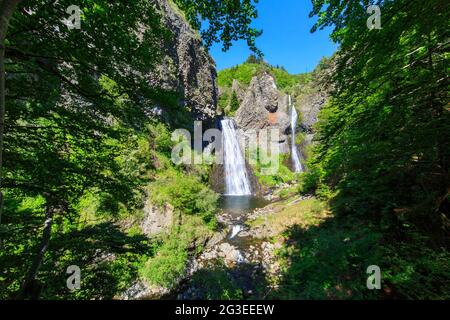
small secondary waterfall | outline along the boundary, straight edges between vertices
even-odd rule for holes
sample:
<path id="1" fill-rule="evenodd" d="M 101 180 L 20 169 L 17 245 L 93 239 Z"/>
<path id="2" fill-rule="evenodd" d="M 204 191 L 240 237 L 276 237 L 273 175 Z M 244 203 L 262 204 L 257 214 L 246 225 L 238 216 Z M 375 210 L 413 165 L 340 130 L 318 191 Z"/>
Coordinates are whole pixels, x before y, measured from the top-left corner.
<path id="1" fill-rule="evenodd" d="M 291 96 L 289 96 L 289 105 L 291 109 L 291 124 L 292 134 L 291 153 L 292 159 L 294 166 L 294 171 L 297 173 L 304 171 L 300 160 L 300 156 L 295 141 L 296 143 L 296 131 L 298 115 L 295 107 L 292 105 L 291 100 Z"/>
<path id="2" fill-rule="evenodd" d="M 225 183 L 226 191 L 226 195 L 235 196 L 251 195 L 251 188 L 249 180 L 244 156 L 239 144 L 234 122 L 232 119 L 225 119 L 221 121 L 224 153 Z"/>
<path id="3" fill-rule="evenodd" d="M 243 229 L 244 228 L 240 225 L 234 225 L 232 228 L 231 234 L 229 238 L 230 239 L 232 239 L 240 233 Z"/>

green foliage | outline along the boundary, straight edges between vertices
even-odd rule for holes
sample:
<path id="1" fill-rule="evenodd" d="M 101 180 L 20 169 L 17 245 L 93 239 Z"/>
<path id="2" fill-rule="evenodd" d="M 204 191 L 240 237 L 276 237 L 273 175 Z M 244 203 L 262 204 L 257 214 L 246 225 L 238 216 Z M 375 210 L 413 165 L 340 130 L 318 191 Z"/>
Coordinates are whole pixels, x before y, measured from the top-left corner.
<path id="1" fill-rule="evenodd" d="M 389 233 L 394 228 L 389 223 L 378 224 L 368 221 L 366 217 L 346 216 L 342 217 L 323 212 L 327 209 L 327 202 L 312 198 L 304 201 L 284 206 L 270 215 L 253 221 L 252 226 L 257 228 L 264 224 L 274 233 L 274 239 L 282 239 L 282 247 L 277 253 L 278 261 L 281 265 L 281 278 L 276 280 L 279 288 L 271 294 L 268 298 L 283 299 L 431 299 L 443 300 L 448 299 L 450 269 L 448 264 L 449 252 L 445 248 L 431 244 L 428 236 L 409 226 L 404 226 L 402 230 L 396 229 L 396 233 Z M 366 270 L 369 265 L 381 266 L 381 290 L 370 291 L 366 288 L 367 275 Z M 396 237 L 399 231 L 403 234 L 400 240 Z"/>
<path id="2" fill-rule="evenodd" d="M 239 108 L 240 106 L 239 100 L 237 96 L 236 92 L 233 92 L 231 97 L 230 106 L 229 110 L 227 115 L 229 116 L 233 116 Z"/>
<path id="3" fill-rule="evenodd" d="M 217 208 L 218 195 L 202 184 L 198 177 L 181 173 L 174 170 L 168 170 L 157 175 L 155 182 L 151 183 L 149 187 L 149 192 L 154 203 L 161 206 L 167 203 L 171 204 L 177 209 L 187 214 L 195 214 L 199 215 L 208 223 L 215 224 L 214 216 Z"/>
<path id="4" fill-rule="evenodd" d="M 332 36 L 342 47 L 336 57 L 337 70 L 333 77 L 335 89 L 329 102 L 321 112 L 317 138 L 319 142 L 316 154 L 317 164 L 323 168 L 323 181 L 336 190 L 335 207 L 342 212 L 356 212 L 363 214 L 377 215 L 407 208 L 409 218 L 418 225 L 432 223 L 437 230 L 443 226 L 441 207 L 443 197 L 449 189 L 448 168 L 450 157 L 449 139 L 442 138 L 450 136 L 450 114 L 448 108 L 448 82 L 440 80 L 447 78 L 449 60 L 441 45 L 447 37 L 448 11 L 448 2 L 440 0 L 429 1 L 422 6 L 411 5 L 407 0 L 380 3 L 383 15 L 392 18 L 384 20 L 382 29 L 368 31 L 366 25 L 367 17 L 363 3 L 345 3 L 341 1 L 331 5 L 326 1 L 315 1 L 313 13 L 321 16 L 315 29 L 332 24 L 336 26 Z"/>
<path id="5" fill-rule="evenodd" d="M 274 187 L 280 184 L 292 181 L 296 179 L 296 174 L 291 171 L 285 164 L 289 160 L 289 155 L 280 154 L 273 159 L 279 164 L 274 164 L 269 161 L 273 158 L 272 157 L 258 149 L 256 153 L 251 155 L 250 156 L 252 160 L 251 162 L 256 162 L 256 165 L 253 166 L 253 171 L 258 180 L 261 185 L 268 187 Z M 269 168 L 274 165 L 278 165 L 278 168 L 275 173 L 271 174 L 267 174 L 264 170 Z"/>
<path id="6" fill-rule="evenodd" d="M 196 249 L 195 254 L 202 250 L 202 245 L 207 238 L 211 236 L 211 230 L 207 228 L 201 218 L 182 214 L 179 217 L 179 227 L 175 224 L 170 234 L 165 237 L 162 244 L 158 249 L 158 253 L 154 256 L 148 259 L 146 263 L 139 270 L 140 276 L 151 284 L 171 288 L 184 276 L 189 255 L 192 248 Z"/>
<path id="7" fill-rule="evenodd" d="M 6 36 L 6 105 L 4 147 L 4 178 L 1 182 L 5 197 L 5 211 L 2 217 L 0 263 L 2 271 L 0 286 L 1 298 L 15 297 L 20 293 L 23 280 L 33 263 L 38 266 L 37 277 L 33 276 L 25 282 L 36 288 L 32 295 L 49 299 L 83 299 L 112 298 L 129 284 L 140 266 L 154 251 L 132 223 L 141 218 L 146 185 L 156 179 L 155 185 L 165 172 L 176 172 L 166 180 L 175 190 L 164 189 L 159 196 L 175 204 L 179 211 L 198 215 L 213 228 L 217 197 L 203 183 L 207 177 L 207 166 L 174 167 L 170 160 L 171 146 L 169 127 L 150 112 L 156 107 L 163 111 L 171 125 L 190 127 L 191 116 L 181 106 L 178 94 L 148 84 L 148 75 L 160 64 L 163 57 L 162 49 L 172 34 L 164 25 L 153 1 L 135 0 L 117 2 L 81 0 L 76 3 L 81 9 L 81 30 L 71 30 L 63 23 L 66 8 L 73 4 L 68 0 L 60 0 L 50 5 L 44 1 L 22 1 L 10 21 L 9 32 Z M 249 26 L 257 11 L 249 0 L 238 7 L 230 3 L 207 3 L 203 1 L 177 1 L 188 19 L 192 21 L 209 20 L 210 30 L 203 32 L 207 44 L 221 40 L 227 49 L 233 40 L 244 38 L 255 51 L 254 40 L 260 33 Z M 82 290 L 70 293 L 65 288 L 65 269 L 70 263 L 82 267 Z M 45 220 L 50 222 L 50 235 L 43 233 Z M 183 191 L 176 182 L 183 182 Z M 123 226 L 132 224 L 130 231 Z"/>
<path id="8" fill-rule="evenodd" d="M 261 68 L 261 64 L 252 64 L 246 63 L 244 64 L 227 69 L 221 70 L 218 74 L 218 85 L 221 87 L 231 88 L 234 79 L 238 80 L 242 84 L 249 85 L 252 79 L 256 74 L 259 69 Z"/>
<path id="9" fill-rule="evenodd" d="M 195 273 L 192 278 L 191 282 L 204 300 L 238 300 L 243 299 L 243 290 L 234 280 L 224 265 L 219 263 L 212 268 L 203 269 Z"/>
<path id="10" fill-rule="evenodd" d="M 292 75 L 284 69 L 279 67 L 275 67 L 268 64 L 261 60 L 257 60 L 256 62 L 251 62 L 255 60 L 250 58 L 245 63 L 231 68 L 221 70 L 218 74 L 218 82 L 219 86 L 225 89 L 230 89 L 234 79 L 238 80 L 240 84 L 247 86 L 249 85 L 253 77 L 265 72 L 272 74 L 279 89 L 288 93 L 293 94 L 297 91 L 301 92 L 304 86 L 311 81 L 311 77 L 309 73 Z"/>
<path id="11" fill-rule="evenodd" d="M 381 257 L 379 249 L 373 249 L 377 244 L 381 235 L 361 221 L 346 220 L 337 222 L 327 221 L 317 226 L 312 226 L 303 229 L 295 225 L 284 232 L 285 243 L 278 254 L 282 264 L 282 278 L 277 291 L 272 293 L 271 298 L 282 299 L 371 299 L 378 298 L 380 292 L 368 290 L 366 286 L 367 275 L 366 270 L 368 266 L 379 263 Z"/>
<path id="12" fill-rule="evenodd" d="M 311 172 L 304 180 L 304 189 L 316 189 L 316 193 L 331 199 L 332 208 L 338 215 L 352 219 L 357 215 L 369 223 L 376 223 L 383 234 L 385 243 L 377 251 L 382 253 L 383 273 L 390 286 L 387 290 L 397 297 L 409 299 L 447 299 L 450 274 L 445 260 L 448 260 L 448 203 L 450 150 L 449 145 L 450 127 L 450 113 L 448 107 L 448 78 L 449 56 L 442 45 L 448 37 L 449 1 L 434 0 L 418 5 L 405 0 L 379 2 L 384 19 L 380 30 L 367 30 L 366 2 L 358 2 L 313 0 L 314 9 L 311 14 L 320 17 L 312 31 L 334 25 L 332 37 L 341 47 L 334 58 L 335 70 L 331 77 L 334 89 L 328 102 L 319 115 L 316 139 L 318 143 L 310 166 Z M 319 68 L 327 67 L 325 62 Z"/>
<path id="13" fill-rule="evenodd" d="M 52 250 L 48 251 L 38 276 L 38 280 L 44 284 L 40 293 L 41 299 L 111 299 L 128 287 L 130 283 L 138 274 L 138 269 L 153 252 L 147 238 L 143 236 L 140 232 L 133 235 L 126 235 L 115 224 L 98 218 L 81 226 L 73 225 L 72 221 L 64 218 L 58 232 L 54 232 L 52 239 Z M 2 267 L 0 299 L 6 299 L 14 298 L 19 295 L 23 279 L 40 241 L 40 229 L 35 227 L 39 222 L 38 210 L 43 217 L 42 200 L 28 199 L 17 207 L 9 201 L 5 209 L 8 217 L 8 223 L 14 223 L 16 229 L 10 231 L 0 254 L 0 263 Z M 81 289 L 72 292 L 67 289 L 66 284 L 67 277 L 66 268 L 71 265 L 78 265 L 81 270 Z"/>
<path id="14" fill-rule="evenodd" d="M 233 41 L 240 39 L 245 40 L 250 49 L 259 56 L 263 54 L 256 46 L 255 41 L 263 32 L 250 26 L 253 19 L 257 18 L 257 11 L 255 7 L 259 0 L 220 1 L 198 0 L 174 0 L 184 13 L 188 20 L 194 28 L 200 31 L 203 41 L 208 48 L 215 42 L 221 42 L 223 45 L 223 51 L 227 51 L 231 46 Z M 202 23 L 207 24 L 206 28 L 202 29 Z"/>
<path id="15" fill-rule="evenodd" d="M 125 3 L 113 3 L 106 1 L 83 1 L 78 4 L 83 10 L 82 32 L 71 31 L 63 23 L 60 15 L 72 2 L 60 1 L 51 6 L 36 1 L 25 4 L 15 14 L 11 22 L 7 53 L 10 60 L 6 68 L 9 75 L 6 117 L 4 162 L 5 178 L 2 185 L 9 189 L 12 196 L 43 196 L 50 205 L 48 209 L 61 208 L 62 213 L 76 217 L 78 200 L 91 190 L 100 190 L 105 203 L 117 212 L 121 203 L 135 206 L 137 186 L 142 183 L 140 175 L 131 174 L 124 168 L 121 159 L 128 150 L 127 143 L 136 144 L 134 133 L 143 128 L 148 119 L 142 109 L 156 95 L 149 88 L 143 75 L 160 61 L 160 41 L 167 38 L 168 32 L 161 24 L 159 15 L 147 1 L 136 0 Z M 128 32 L 146 26 L 142 35 Z"/>
<path id="16" fill-rule="evenodd" d="M 259 57 L 253 54 L 251 54 L 247 59 L 245 62 L 247 64 L 259 64 L 264 62 L 263 58 L 261 57 Z"/>
<path id="17" fill-rule="evenodd" d="M 188 253 L 185 246 L 179 243 L 179 239 L 174 237 L 164 242 L 164 244 L 159 248 L 158 253 L 155 257 L 148 260 L 140 272 L 141 276 L 148 280 L 151 284 L 163 286 L 171 289 L 178 279 L 184 274 L 186 267 L 186 262 L 188 258 Z"/>
<path id="18" fill-rule="evenodd" d="M 293 75 L 289 74 L 286 70 L 279 68 L 275 68 L 271 67 L 271 72 L 274 76 L 277 85 L 279 89 L 283 91 L 289 92 L 291 91 L 293 87 L 303 84 L 307 82 L 309 78 L 308 78 L 307 74 L 299 74 Z"/>
<path id="19" fill-rule="evenodd" d="M 442 248 L 430 248 L 427 237 L 416 232 L 410 232 L 407 241 L 397 242 L 393 244 L 383 247 L 384 266 L 382 274 L 383 279 L 395 289 L 395 294 L 404 299 L 425 300 L 448 300 L 450 296 L 450 267 L 448 262 L 450 259 L 450 255 L 449 251 Z"/>
<path id="20" fill-rule="evenodd" d="M 230 101 L 229 97 L 229 93 L 228 92 L 224 92 L 219 96 L 218 105 L 221 111 L 227 110 L 226 109 L 228 106 L 229 101 Z"/>

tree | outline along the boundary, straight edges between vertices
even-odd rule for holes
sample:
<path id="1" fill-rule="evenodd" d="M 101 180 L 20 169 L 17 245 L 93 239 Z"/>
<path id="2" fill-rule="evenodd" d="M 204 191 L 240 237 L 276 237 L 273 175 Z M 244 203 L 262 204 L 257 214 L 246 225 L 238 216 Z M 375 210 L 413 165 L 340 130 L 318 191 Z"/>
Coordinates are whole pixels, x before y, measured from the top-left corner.
<path id="1" fill-rule="evenodd" d="M 2 188 L 3 170 L 3 137 L 5 117 L 5 68 L 4 64 L 5 54 L 5 40 L 9 24 L 9 21 L 16 7 L 22 0 L 4 0 L 0 2 L 0 227 L 3 209 L 3 205 L 4 199 Z M 0 248 L 1 246 L 2 240 L 0 237 Z"/>
<path id="2" fill-rule="evenodd" d="M 316 164 L 321 167 L 324 181 L 335 190 L 334 205 L 341 211 L 369 214 L 379 219 L 386 217 L 395 220 L 394 212 L 403 212 L 403 219 L 408 219 L 421 227 L 441 229 L 445 224 L 445 203 L 448 203 L 450 151 L 448 137 L 450 133 L 450 117 L 448 108 L 449 62 L 445 47 L 448 35 L 449 3 L 443 0 L 433 0 L 418 3 L 404 0 L 379 2 L 382 14 L 382 30 L 368 30 L 366 22 L 369 16 L 365 11 L 369 2 L 315 0 L 311 14 L 320 17 L 312 31 L 334 25 L 332 37 L 341 46 L 336 58 L 336 69 L 333 77 L 334 91 L 328 104 L 322 112 L 319 126 Z"/>
<path id="3" fill-rule="evenodd" d="M 260 0 L 220 0 L 216 1 L 204 0 L 175 0 L 175 2 L 185 13 L 190 23 L 195 29 L 200 30 L 202 38 L 206 46 L 209 47 L 215 42 L 219 42 L 223 44 L 223 51 L 227 51 L 231 46 L 233 41 L 241 39 L 245 40 L 250 49 L 258 56 L 262 56 L 262 52 L 257 47 L 255 42 L 257 37 L 261 35 L 262 31 L 250 26 L 253 19 L 257 18 L 257 11 L 255 6 Z M 207 21 L 207 28 L 202 30 L 202 21 Z"/>
<path id="4" fill-rule="evenodd" d="M 59 1 L 52 6 L 41 2 L 24 2 L 14 16 L 7 39 L 6 55 L 10 61 L 7 65 L 8 87 L 5 132 L 5 163 L 6 175 L 4 185 L 10 194 L 18 196 L 43 196 L 45 200 L 45 212 L 40 243 L 36 247 L 36 254 L 24 279 L 23 296 L 33 296 L 36 289 L 35 279 L 50 242 L 55 217 L 69 218 L 75 213 L 74 206 L 87 189 L 97 188 L 110 195 L 110 205 L 119 201 L 128 202 L 123 196 L 130 195 L 137 182 L 131 177 L 122 176 L 115 160 L 120 149 L 114 141 L 126 138 L 127 128 L 139 130 L 147 120 L 145 110 L 157 96 L 157 90 L 148 86 L 145 75 L 155 67 L 160 58 L 160 41 L 168 36 L 167 30 L 162 26 L 159 16 L 147 0 L 135 0 L 124 3 L 112 3 L 108 1 L 85 1 L 79 5 L 83 8 L 84 19 L 80 30 L 70 30 L 60 21 L 71 1 Z M 142 30 L 139 35 L 128 30 Z"/>
<path id="5" fill-rule="evenodd" d="M 233 114 L 239 109 L 240 106 L 240 103 L 236 92 L 234 90 L 231 97 L 230 105 L 230 109 L 229 107 L 230 112 L 228 113 Z"/>

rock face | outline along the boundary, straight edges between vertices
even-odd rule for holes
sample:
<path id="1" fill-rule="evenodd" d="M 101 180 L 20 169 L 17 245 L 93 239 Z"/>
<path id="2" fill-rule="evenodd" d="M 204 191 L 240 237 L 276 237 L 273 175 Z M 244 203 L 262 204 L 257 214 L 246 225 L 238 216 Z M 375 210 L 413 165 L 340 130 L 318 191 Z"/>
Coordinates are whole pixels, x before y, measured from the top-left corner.
<path id="1" fill-rule="evenodd" d="M 165 0 L 155 0 L 155 6 L 162 15 L 162 20 L 165 25 L 172 33 L 171 41 L 166 41 L 163 46 L 164 58 L 163 62 L 151 77 L 151 85 L 162 87 L 164 89 L 177 92 L 181 98 L 180 102 L 192 116 L 194 120 L 204 121 L 211 124 L 216 114 L 218 91 L 216 84 L 217 75 L 216 70 L 215 63 L 202 43 L 201 39 L 197 31 L 193 30 L 184 18 L 178 8 L 171 1 Z"/>
<path id="2" fill-rule="evenodd" d="M 314 126 L 318 119 L 318 114 L 326 102 L 329 97 L 330 93 L 333 89 L 332 76 L 336 71 L 335 59 L 331 59 L 324 62 L 322 66 L 317 68 L 313 73 L 313 81 L 308 85 L 307 94 L 301 96 L 296 102 L 297 108 L 301 115 L 301 120 L 299 124 L 300 129 L 306 136 L 303 146 L 310 144 L 314 136 Z"/>
<path id="3" fill-rule="evenodd" d="M 305 95 L 298 103 L 298 110 L 300 111 L 301 117 L 300 127 L 301 131 L 305 133 L 306 137 L 304 143 L 307 145 L 311 143 L 314 135 L 314 125 L 318 120 L 318 115 L 321 109 L 325 103 L 328 97 L 327 92 L 321 91 L 313 94 Z"/>
<path id="4" fill-rule="evenodd" d="M 147 199 L 144 209 L 144 218 L 140 225 L 142 231 L 146 236 L 151 237 L 161 233 L 169 231 L 169 229 L 173 222 L 173 215 L 174 209 L 169 203 L 162 208 L 155 206 Z"/>
<path id="5" fill-rule="evenodd" d="M 233 95 L 233 92 L 237 94 L 236 95 L 240 103 L 242 103 L 243 100 L 245 95 L 245 91 L 242 89 L 240 84 L 238 80 L 234 79 L 233 80 L 231 91 Z"/>
<path id="6" fill-rule="evenodd" d="M 290 121 L 288 111 L 288 99 L 287 95 L 280 93 L 277 88 L 274 77 L 267 73 L 253 77 L 253 78 L 246 92 L 240 107 L 236 114 L 235 120 L 238 127 L 243 130 L 246 136 L 250 131 L 270 128 L 279 129 L 280 138 L 279 141 L 281 153 L 288 153 L 289 149 L 287 136 L 290 126 Z"/>

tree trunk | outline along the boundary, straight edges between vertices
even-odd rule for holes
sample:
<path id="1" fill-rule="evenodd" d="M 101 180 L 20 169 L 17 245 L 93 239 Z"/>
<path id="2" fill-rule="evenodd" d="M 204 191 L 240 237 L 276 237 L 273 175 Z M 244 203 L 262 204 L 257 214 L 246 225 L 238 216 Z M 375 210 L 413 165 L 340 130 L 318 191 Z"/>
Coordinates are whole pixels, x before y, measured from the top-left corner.
<path id="1" fill-rule="evenodd" d="M 39 247 L 37 255 L 36 255 L 28 272 L 23 283 L 22 292 L 20 298 L 27 298 L 38 299 L 40 291 L 40 286 L 36 281 L 36 277 L 43 260 L 45 254 L 48 248 L 50 240 L 51 234 L 51 230 L 53 222 L 54 211 L 52 208 L 48 208 L 46 214 L 46 218 L 44 223 L 44 227 L 43 234 Z"/>
<path id="2" fill-rule="evenodd" d="M 5 54 L 5 40 L 10 18 L 19 2 L 23 0 L 0 0 L 0 225 L 3 211 L 3 202 L 2 179 L 3 157 L 2 159 L 3 149 L 3 134 L 4 128 L 5 106 L 5 68 L 4 64 Z M 0 238 L 0 249 L 2 245 L 2 238 Z"/>
<path id="3" fill-rule="evenodd" d="M 56 205 L 54 201 L 49 197 L 45 197 L 47 198 L 46 213 L 44 225 L 41 242 L 40 242 L 37 253 L 23 282 L 22 291 L 19 298 L 24 299 L 28 298 L 35 299 L 39 298 L 40 289 L 40 284 L 36 281 L 36 277 L 41 266 L 46 252 L 49 246 L 50 241 L 52 233 L 51 232 L 55 214 L 59 214 L 67 210 L 67 205 Z"/>

